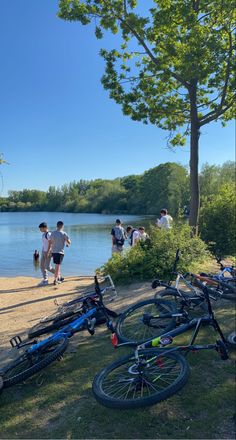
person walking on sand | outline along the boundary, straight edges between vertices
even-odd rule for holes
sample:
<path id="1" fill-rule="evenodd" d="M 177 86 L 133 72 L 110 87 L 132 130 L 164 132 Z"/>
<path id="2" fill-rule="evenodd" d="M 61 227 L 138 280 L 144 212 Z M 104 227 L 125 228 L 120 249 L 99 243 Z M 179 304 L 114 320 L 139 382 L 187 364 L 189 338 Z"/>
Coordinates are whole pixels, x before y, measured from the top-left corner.
<path id="1" fill-rule="evenodd" d="M 123 227 L 120 219 L 117 219 L 115 225 L 112 229 L 111 231 L 112 239 L 112 253 L 120 253 L 124 250 L 124 246 L 125 240 L 127 237 L 126 233 Z"/>
<path id="2" fill-rule="evenodd" d="M 54 274 L 55 270 L 51 267 L 51 254 L 48 254 L 49 246 L 49 241 L 51 236 L 51 232 L 48 229 L 47 223 L 44 222 L 40 223 L 39 228 L 42 234 L 42 249 L 40 262 L 40 266 L 43 278 L 41 282 L 37 285 L 39 286 L 43 286 L 48 285 L 48 271 Z"/>
<path id="3" fill-rule="evenodd" d="M 160 212 L 161 218 L 156 220 L 158 221 L 156 222 L 157 226 L 161 229 L 170 230 L 172 227 L 173 218 L 169 215 L 167 209 L 162 209 Z"/>
<path id="4" fill-rule="evenodd" d="M 61 277 L 61 269 L 60 269 L 64 256 L 64 248 L 66 243 L 66 246 L 70 246 L 71 242 L 70 238 L 67 234 L 63 229 L 65 224 L 61 221 L 57 221 L 57 230 L 53 231 L 51 234 L 49 242 L 48 256 L 49 256 L 51 251 L 52 253 L 53 261 L 55 265 L 54 281 L 54 285 L 60 284 L 60 283 L 65 279 Z"/>

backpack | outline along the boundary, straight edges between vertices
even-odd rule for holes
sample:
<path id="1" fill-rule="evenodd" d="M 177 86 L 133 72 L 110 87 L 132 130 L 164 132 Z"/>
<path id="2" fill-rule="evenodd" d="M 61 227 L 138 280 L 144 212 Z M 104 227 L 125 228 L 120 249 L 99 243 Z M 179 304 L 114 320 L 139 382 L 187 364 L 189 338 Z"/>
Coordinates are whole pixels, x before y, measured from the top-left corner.
<path id="1" fill-rule="evenodd" d="M 113 229 L 115 238 L 115 244 L 120 247 L 122 247 L 124 245 L 125 239 L 124 232 L 123 228 L 118 227 L 114 227 Z"/>
<path id="2" fill-rule="evenodd" d="M 45 234 L 45 239 L 48 240 L 48 235 L 50 231 L 47 231 Z"/>
<path id="3" fill-rule="evenodd" d="M 134 229 L 131 234 L 130 237 L 130 246 L 134 245 L 133 244 L 133 238 L 134 232 L 137 232 L 137 229 Z"/>

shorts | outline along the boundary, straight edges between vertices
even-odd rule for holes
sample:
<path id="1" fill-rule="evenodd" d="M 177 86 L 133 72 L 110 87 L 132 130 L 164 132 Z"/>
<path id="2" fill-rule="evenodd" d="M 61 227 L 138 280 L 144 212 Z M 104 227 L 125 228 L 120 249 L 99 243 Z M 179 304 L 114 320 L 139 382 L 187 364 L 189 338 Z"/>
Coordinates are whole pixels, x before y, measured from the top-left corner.
<path id="1" fill-rule="evenodd" d="M 58 253 L 52 253 L 53 260 L 54 264 L 61 264 L 63 260 L 64 256 L 64 254 Z"/>
<path id="2" fill-rule="evenodd" d="M 112 247 L 112 253 L 122 253 L 124 249 L 124 246 L 120 246 L 114 245 Z"/>

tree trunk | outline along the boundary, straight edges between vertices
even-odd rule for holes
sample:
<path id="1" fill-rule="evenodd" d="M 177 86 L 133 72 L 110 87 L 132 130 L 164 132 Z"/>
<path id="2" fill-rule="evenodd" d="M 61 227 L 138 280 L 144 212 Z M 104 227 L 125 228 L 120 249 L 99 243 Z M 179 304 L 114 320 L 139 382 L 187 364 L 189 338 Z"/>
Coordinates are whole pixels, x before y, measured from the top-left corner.
<path id="1" fill-rule="evenodd" d="M 192 82 L 190 90 L 190 107 L 191 127 L 190 150 L 190 193 L 191 197 L 190 206 L 190 214 L 189 223 L 192 228 L 194 235 L 197 235 L 198 231 L 199 206 L 200 204 L 199 183 L 198 172 L 198 165 L 199 159 L 198 155 L 199 135 L 200 137 L 199 124 L 197 110 L 197 98 L 196 94 L 197 86 L 196 82 Z"/>

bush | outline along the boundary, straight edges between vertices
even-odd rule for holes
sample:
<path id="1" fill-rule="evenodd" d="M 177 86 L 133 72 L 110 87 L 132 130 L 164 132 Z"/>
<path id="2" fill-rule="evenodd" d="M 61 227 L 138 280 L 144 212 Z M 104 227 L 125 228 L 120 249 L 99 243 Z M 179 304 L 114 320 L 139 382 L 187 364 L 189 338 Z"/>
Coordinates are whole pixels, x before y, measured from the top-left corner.
<path id="1" fill-rule="evenodd" d="M 140 243 L 133 248 L 124 252 L 123 255 L 115 254 L 104 264 L 100 270 L 105 274 L 110 274 L 115 281 L 122 282 L 130 282 L 134 280 L 150 280 L 156 277 L 162 279 L 170 280 L 177 248 L 181 249 L 181 257 L 178 266 L 178 270 L 182 272 L 186 272 L 193 268 L 193 263 L 200 263 L 209 257 L 209 253 L 206 249 L 205 243 L 198 237 L 191 237 L 191 232 L 189 226 L 184 225 L 175 227 L 169 231 L 160 230 L 152 226 L 150 233 L 150 243 Z"/>
<path id="2" fill-rule="evenodd" d="M 219 253 L 223 256 L 235 255 L 236 251 L 236 236 L 235 213 L 235 186 L 232 184 L 223 185 L 218 195 L 212 196 L 211 201 L 205 202 L 201 210 L 200 221 L 200 230 L 202 239 L 211 244 L 211 248 L 215 253 Z"/>

